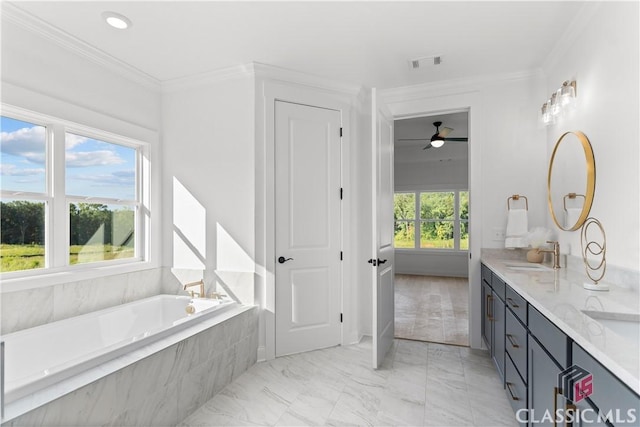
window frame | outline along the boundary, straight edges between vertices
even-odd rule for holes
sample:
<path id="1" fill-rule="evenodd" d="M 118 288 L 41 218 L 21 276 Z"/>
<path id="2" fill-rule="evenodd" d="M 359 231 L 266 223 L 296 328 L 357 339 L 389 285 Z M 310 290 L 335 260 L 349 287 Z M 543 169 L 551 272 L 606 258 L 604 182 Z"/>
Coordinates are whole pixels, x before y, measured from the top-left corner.
<path id="1" fill-rule="evenodd" d="M 467 188 L 458 188 L 454 189 L 440 189 L 418 190 L 402 190 L 394 191 L 394 196 L 397 194 L 414 194 L 414 219 L 410 220 L 406 219 L 394 220 L 394 228 L 396 222 L 413 222 L 414 232 L 414 248 L 402 247 L 404 248 L 393 247 L 396 251 L 419 252 L 431 252 L 440 254 L 457 253 L 468 253 L 469 249 L 461 249 L 461 227 L 462 223 L 466 223 L 468 228 L 469 219 L 462 219 L 460 216 L 460 193 L 469 192 Z M 454 193 L 454 208 L 453 219 L 426 219 L 421 218 L 421 193 Z M 453 222 L 453 235 L 454 247 L 450 249 L 448 248 L 421 248 L 421 242 L 420 227 L 423 222 Z"/>
<path id="2" fill-rule="evenodd" d="M 4 281 L 15 279 L 21 281 L 27 278 L 36 278 L 54 274 L 75 273 L 96 271 L 113 270 L 113 274 L 137 270 L 149 262 L 149 193 L 151 184 L 149 170 L 149 143 L 55 117 L 2 104 L 2 116 L 40 126 L 44 126 L 46 130 L 45 193 L 32 193 L 0 190 L 0 199 L 45 201 L 45 267 L 41 268 L 6 272 L 0 272 L 0 278 Z M 66 148 L 65 141 L 66 133 L 71 133 L 109 143 L 135 149 L 135 193 L 134 200 L 126 200 L 97 197 L 66 195 Z M 70 264 L 70 204 L 80 202 L 132 206 L 135 211 L 134 257 L 75 264 Z"/>

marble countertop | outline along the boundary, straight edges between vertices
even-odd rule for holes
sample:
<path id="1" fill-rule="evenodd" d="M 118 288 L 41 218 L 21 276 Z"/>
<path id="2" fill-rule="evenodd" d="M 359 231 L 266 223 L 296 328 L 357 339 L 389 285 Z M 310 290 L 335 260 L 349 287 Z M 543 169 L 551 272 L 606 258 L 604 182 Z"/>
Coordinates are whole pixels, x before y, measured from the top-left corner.
<path id="1" fill-rule="evenodd" d="M 481 261 L 573 340 L 633 390 L 640 395 L 640 345 L 619 335 L 593 318 L 583 313 L 583 311 L 595 311 L 639 315 L 640 311 L 640 295 L 637 288 L 620 286 L 609 282 L 610 291 L 591 291 L 583 289 L 582 282 L 589 281 L 585 273 L 562 268 L 558 270 L 548 269 L 541 271 L 527 271 L 515 270 L 506 265 L 522 263 L 526 266 L 527 262 L 503 258 L 500 254 L 483 252 Z"/>

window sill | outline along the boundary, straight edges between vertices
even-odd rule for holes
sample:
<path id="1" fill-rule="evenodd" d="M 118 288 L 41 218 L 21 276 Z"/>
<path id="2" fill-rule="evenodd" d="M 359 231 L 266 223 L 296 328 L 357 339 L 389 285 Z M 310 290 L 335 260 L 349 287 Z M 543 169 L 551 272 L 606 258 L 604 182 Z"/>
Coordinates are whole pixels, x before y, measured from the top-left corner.
<path id="1" fill-rule="evenodd" d="M 0 293 L 6 293 L 47 287 L 60 284 L 109 276 L 128 273 L 150 269 L 159 267 L 155 264 L 148 261 L 135 261 L 133 262 L 111 265 L 95 265 L 79 266 L 76 268 L 70 268 L 60 269 L 56 271 L 38 272 L 37 274 L 15 277 L 1 277 L 2 284 Z"/>

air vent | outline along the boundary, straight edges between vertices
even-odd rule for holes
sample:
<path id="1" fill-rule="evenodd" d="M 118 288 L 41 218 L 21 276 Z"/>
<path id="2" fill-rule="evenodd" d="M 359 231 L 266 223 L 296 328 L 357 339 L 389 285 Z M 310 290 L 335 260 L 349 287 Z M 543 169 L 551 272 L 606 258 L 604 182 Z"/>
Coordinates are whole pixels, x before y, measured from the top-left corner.
<path id="1" fill-rule="evenodd" d="M 433 66 L 441 64 L 442 60 L 440 55 L 435 55 L 431 56 L 428 56 L 411 59 L 408 61 L 411 69 L 416 70 L 420 68 L 424 68 L 426 64 L 426 66 L 433 65 Z"/>

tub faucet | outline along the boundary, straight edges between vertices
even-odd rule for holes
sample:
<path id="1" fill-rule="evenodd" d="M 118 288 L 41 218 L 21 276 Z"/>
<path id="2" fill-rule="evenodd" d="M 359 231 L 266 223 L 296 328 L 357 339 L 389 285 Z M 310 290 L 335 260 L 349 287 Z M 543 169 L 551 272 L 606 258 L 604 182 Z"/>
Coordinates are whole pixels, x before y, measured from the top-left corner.
<path id="1" fill-rule="evenodd" d="M 185 291 L 189 288 L 198 286 L 199 288 L 199 293 L 190 290 L 188 291 L 191 297 L 191 298 L 195 298 L 196 293 L 198 298 L 203 298 L 205 297 L 205 293 L 204 288 L 205 287 L 203 279 L 199 280 L 201 281 L 191 282 L 183 285 L 183 290 L 186 290 Z"/>
<path id="2" fill-rule="evenodd" d="M 540 253 L 552 253 L 553 255 L 553 269 L 557 269 L 561 268 L 560 263 L 560 255 L 559 242 L 555 241 L 547 241 L 547 243 L 552 243 L 553 245 L 553 249 L 547 250 L 542 249 L 538 249 L 539 254 Z"/>

